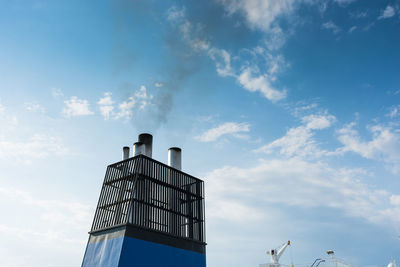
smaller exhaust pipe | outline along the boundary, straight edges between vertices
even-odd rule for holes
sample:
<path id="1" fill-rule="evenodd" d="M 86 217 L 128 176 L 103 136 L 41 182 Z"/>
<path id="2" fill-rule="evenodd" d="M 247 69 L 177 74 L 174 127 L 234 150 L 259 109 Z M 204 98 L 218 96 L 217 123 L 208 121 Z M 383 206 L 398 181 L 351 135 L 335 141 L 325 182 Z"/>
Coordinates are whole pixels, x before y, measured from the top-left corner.
<path id="1" fill-rule="evenodd" d="M 145 144 L 141 142 L 136 142 L 136 144 L 135 142 L 133 146 L 134 152 L 134 156 L 137 156 L 143 154 L 144 156 L 145 152 Z"/>
<path id="2" fill-rule="evenodd" d="M 122 160 L 125 160 L 129 158 L 130 152 L 130 148 L 126 146 L 123 147 L 122 156 Z"/>
<path id="3" fill-rule="evenodd" d="M 168 149 L 168 166 L 172 167 L 178 170 L 181 170 L 181 159 L 182 151 L 180 148 L 176 147 L 172 147 Z"/>

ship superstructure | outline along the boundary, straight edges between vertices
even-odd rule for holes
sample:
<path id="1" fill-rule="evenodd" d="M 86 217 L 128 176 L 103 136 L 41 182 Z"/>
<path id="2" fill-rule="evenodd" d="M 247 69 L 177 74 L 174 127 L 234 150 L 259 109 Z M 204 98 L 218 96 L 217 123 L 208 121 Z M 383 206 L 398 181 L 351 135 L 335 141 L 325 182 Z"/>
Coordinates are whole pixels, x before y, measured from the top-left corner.
<path id="1" fill-rule="evenodd" d="M 137 266 L 155 267 L 162 266 L 187 267 L 206 267 L 206 255 L 204 205 L 204 182 L 201 180 L 181 171 L 181 150 L 175 147 L 168 150 L 168 165 L 152 159 L 152 136 L 148 134 L 141 134 L 138 141 L 134 145 L 134 156 L 129 158 L 129 147 L 123 147 L 123 160 L 108 166 L 101 191 L 82 265 L 84 267 L 114 267 Z"/>

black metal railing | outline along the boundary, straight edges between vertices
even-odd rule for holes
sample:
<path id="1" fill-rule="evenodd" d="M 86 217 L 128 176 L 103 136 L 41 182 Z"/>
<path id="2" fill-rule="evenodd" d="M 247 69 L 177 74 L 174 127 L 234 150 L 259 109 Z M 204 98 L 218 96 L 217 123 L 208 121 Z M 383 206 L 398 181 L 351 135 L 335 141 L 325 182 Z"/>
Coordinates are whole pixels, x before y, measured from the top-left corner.
<path id="1" fill-rule="evenodd" d="M 177 237 L 186 238 L 202 242 L 205 242 L 204 219 L 204 182 L 196 178 L 143 155 L 140 155 L 108 166 L 91 230 L 95 231 L 123 224 L 131 224 L 148 229 L 163 232 Z"/>

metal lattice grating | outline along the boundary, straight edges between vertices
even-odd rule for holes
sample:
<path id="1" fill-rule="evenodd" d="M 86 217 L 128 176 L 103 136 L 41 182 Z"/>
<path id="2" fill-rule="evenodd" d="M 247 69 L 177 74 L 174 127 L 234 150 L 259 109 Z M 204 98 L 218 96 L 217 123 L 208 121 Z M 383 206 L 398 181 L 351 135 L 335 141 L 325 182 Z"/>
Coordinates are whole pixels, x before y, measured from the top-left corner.
<path id="1" fill-rule="evenodd" d="M 140 155 L 108 166 L 91 230 L 96 231 L 123 224 L 132 224 L 139 227 L 162 232 L 175 236 L 205 242 L 204 219 L 204 185 L 203 181 L 143 155 Z"/>

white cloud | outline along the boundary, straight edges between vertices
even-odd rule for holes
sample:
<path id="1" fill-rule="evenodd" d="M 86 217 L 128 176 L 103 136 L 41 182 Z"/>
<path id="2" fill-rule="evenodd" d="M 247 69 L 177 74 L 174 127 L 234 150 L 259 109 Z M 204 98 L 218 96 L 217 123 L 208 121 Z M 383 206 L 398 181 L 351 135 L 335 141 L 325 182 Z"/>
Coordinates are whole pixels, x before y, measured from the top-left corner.
<path id="1" fill-rule="evenodd" d="M 255 76 L 254 77 L 252 69 L 248 67 L 248 68 L 244 69 L 238 78 L 238 80 L 243 87 L 247 90 L 251 92 L 260 92 L 263 96 L 269 100 L 273 101 L 277 101 L 282 99 L 286 97 L 286 91 L 280 91 L 272 87 L 269 77 L 267 74 Z"/>
<path id="2" fill-rule="evenodd" d="M 292 107 L 292 105 L 289 105 L 288 108 L 292 113 L 294 116 L 299 118 L 305 116 L 305 114 L 308 114 L 314 110 L 318 108 L 318 104 L 316 103 L 307 104 L 309 103 L 298 102 L 300 103 L 297 103 L 295 108 Z"/>
<path id="3" fill-rule="evenodd" d="M 302 122 L 306 125 L 305 127 L 309 129 L 315 130 L 319 130 L 327 128 L 331 126 L 332 124 L 336 119 L 333 115 L 309 115 L 302 118 Z"/>
<path id="4" fill-rule="evenodd" d="M 102 115 L 104 119 L 108 120 L 110 117 L 114 109 L 113 105 L 114 103 L 111 96 L 113 94 L 109 92 L 105 92 L 107 93 L 104 93 L 104 97 L 100 98 L 98 102 L 97 103 L 99 107 L 101 114 Z"/>
<path id="5" fill-rule="evenodd" d="M 8 133 L 6 132 L 11 132 L 15 129 L 19 122 L 17 116 L 10 114 L 5 106 L 0 103 L 0 126 L 1 124 L 0 131 L 0 138 L 2 138 L 4 134 Z"/>
<path id="6" fill-rule="evenodd" d="M 196 136 L 196 139 L 202 142 L 210 142 L 215 141 L 222 136 L 227 135 L 231 135 L 235 137 L 243 138 L 244 136 L 239 133 L 245 133 L 250 131 L 250 125 L 246 123 L 227 122 L 222 124 L 215 128 L 210 129 L 198 136 Z"/>
<path id="7" fill-rule="evenodd" d="M 0 159 L 18 163 L 31 163 L 33 159 L 39 159 L 54 155 L 65 155 L 69 153 L 68 149 L 64 144 L 62 139 L 50 135 L 37 133 L 29 136 L 31 137 L 29 138 L 22 139 L 17 137 L 20 135 L 21 131 L 18 120 L 16 116 L 8 113 L 6 108 L 0 104 L 0 123 L 3 127 L 0 127 Z M 33 110 L 37 110 L 41 111 L 41 107 L 42 106 L 30 103 L 25 103 L 25 108 Z"/>
<path id="8" fill-rule="evenodd" d="M 202 28 L 201 24 L 193 25 L 186 17 L 184 10 L 184 8 L 180 9 L 174 6 L 167 11 L 167 17 L 170 22 L 177 25 L 182 35 L 183 40 L 193 51 L 200 52 L 206 52 L 207 54 L 216 64 L 217 73 L 222 77 L 234 75 L 230 63 L 230 54 L 225 50 L 212 47 L 210 43 L 204 38 L 201 38 L 202 32 Z"/>
<path id="9" fill-rule="evenodd" d="M 390 18 L 394 16 L 396 12 L 395 8 L 389 5 L 382 11 L 382 12 L 380 16 L 379 15 L 378 19 L 386 19 Z"/>
<path id="10" fill-rule="evenodd" d="M 352 13 L 354 12 L 350 13 L 350 15 L 351 17 L 357 19 L 366 18 L 368 16 L 368 12 L 366 11 L 362 11 L 360 12 L 356 12 Z"/>
<path id="11" fill-rule="evenodd" d="M 336 34 L 340 32 L 341 30 L 336 24 L 331 21 L 329 21 L 327 22 L 322 24 L 322 27 L 323 29 L 332 30 L 333 33 Z"/>
<path id="12" fill-rule="evenodd" d="M 270 29 L 265 41 L 265 44 L 268 49 L 271 50 L 271 51 L 280 49 L 285 43 L 287 38 L 286 34 L 284 33 L 280 27 L 275 25 L 275 26 Z"/>
<path id="13" fill-rule="evenodd" d="M 185 18 L 185 9 L 183 8 L 178 8 L 177 6 L 173 6 L 169 8 L 167 12 L 167 19 L 170 21 L 177 21 L 181 20 Z"/>
<path id="14" fill-rule="evenodd" d="M 359 27 L 355 26 L 353 26 L 347 31 L 350 33 L 351 33 L 357 29 Z"/>
<path id="15" fill-rule="evenodd" d="M 338 131 L 338 140 L 345 146 L 337 150 L 341 152 L 346 152 L 350 151 L 358 154 L 365 158 L 370 159 L 381 160 L 389 165 L 394 173 L 398 173 L 400 170 L 400 134 L 399 130 L 388 127 L 385 127 L 381 125 L 375 125 L 368 128 L 372 134 L 372 139 L 369 141 L 363 141 L 358 133 L 354 128 L 355 124 L 351 123 Z"/>
<path id="16" fill-rule="evenodd" d="M 303 156 L 319 154 L 319 150 L 316 145 L 314 140 L 312 138 L 314 133 L 309 129 L 303 126 L 298 127 L 289 129 L 285 136 L 281 137 L 266 145 L 256 150 L 256 152 L 261 152 L 269 154 L 273 152 L 275 149 L 279 149 L 279 152 L 281 155 L 290 156 L 298 155 Z"/>
<path id="17" fill-rule="evenodd" d="M 57 88 L 52 88 L 51 91 L 53 98 L 57 98 L 65 96 L 64 95 L 61 89 Z"/>
<path id="18" fill-rule="evenodd" d="M 249 50 L 255 58 L 253 64 L 247 62 L 238 76 L 231 64 L 231 55 L 225 50 L 214 47 L 204 36 L 201 24 L 192 24 L 186 17 L 184 10 L 173 7 L 167 11 L 168 20 L 178 27 L 186 44 L 195 52 L 204 52 L 216 63 L 216 70 L 219 76 L 224 77 L 230 76 L 235 77 L 240 84 L 247 90 L 253 92 L 259 91 L 268 99 L 272 101 L 280 100 L 286 97 L 286 91 L 280 91 L 272 87 L 272 83 L 276 80 L 276 75 L 281 68 L 286 65 L 282 55 L 273 55 L 270 51 L 279 49 L 284 43 L 286 38 L 281 28 L 276 25 L 270 29 L 268 37 L 265 42 L 265 46 L 268 50 L 261 47 L 256 47 L 253 51 Z M 264 59 L 268 69 L 267 74 L 260 74 L 254 78 L 253 73 L 258 69 L 256 63 L 260 58 Z M 223 1 L 223 4 L 233 4 L 233 2 Z M 256 5 L 264 3 L 261 2 L 255 2 Z M 271 2 L 272 6 L 279 5 Z"/>
<path id="19" fill-rule="evenodd" d="M 138 91 L 134 93 L 136 94 L 134 95 L 136 99 L 139 99 L 139 104 L 140 104 L 139 108 L 140 110 L 144 110 L 146 106 L 150 104 L 150 100 L 151 101 L 153 97 L 152 95 L 148 95 L 146 87 L 142 85 Z"/>
<path id="20" fill-rule="evenodd" d="M 392 107 L 391 106 L 390 112 L 385 116 L 391 117 L 389 118 L 394 118 L 399 116 L 400 114 L 400 105 Z"/>
<path id="21" fill-rule="evenodd" d="M 193 50 L 197 52 L 206 51 L 210 48 L 210 44 L 209 43 L 206 39 L 199 37 L 201 31 L 201 27 L 200 24 L 195 25 L 198 27 L 194 27 L 190 21 L 186 20 L 181 24 L 180 29 L 181 31 L 184 39 L 189 45 L 192 49 Z"/>
<path id="22" fill-rule="evenodd" d="M 157 83 L 154 83 L 154 86 L 159 88 L 164 86 L 164 84 L 159 82 L 155 82 Z"/>
<path id="23" fill-rule="evenodd" d="M 30 163 L 32 159 L 43 158 L 52 155 L 64 155 L 68 153 L 68 149 L 63 145 L 62 141 L 58 138 L 40 134 L 34 134 L 29 140 L 23 141 L 18 141 L 6 140 L 0 137 L 0 158 L 6 159 L 10 159 Z"/>
<path id="24" fill-rule="evenodd" d="M 115 116 L 115 119 L 121 119 L 119 118 L 126 119 L 126 120 L 131 119 L 134 114 L 134 110 L 137 106 L 139 110 L 144 110 L 147 106 L 152 104 L 153 95 L 149 95 L 147 92 L 147 88 L 146 87 L 142 85 L 139 90 L 136 91 L 133 95 L 129 97 L 127 101 L 124 101 L 118 105 L 118 110 L 119 110 Z"/>
<path id="25" fill-rule="evenodd" d="M 229 14 L 238 13 L 244 16 L 250 28 L 263 30 L 264 31 L 269 31 L 272 27 L 276 19 L 282 16 L 291 14 L 294 9 L 296 4 L 303 3 L 311 2 L 312 1 L 300 0 L 282 0 L 278 1 L 274 0 L 217 0 L 222 4 Z"/>
<path id="26" fill-rule="evenodd" d="M 268 79 L 271 81 L 274 81 L 278 78 L 275 76 L 288 66 L 283 55 L 276 52 L 272 53 L 268 50 L 260 46 L 257 46 L 257 47 L 250 51 L 249 50 L 250 53 L 253 57 L 255 61 L 259 60 L 260 59 L 264 59 L 265 64 L 267 68 L 267 72 L 269 77 Z M 255 67 L 252 69 L 256 69 Z"/>
<path id="27" fill-rule="evenodd" d="M 222 49 L 211 48 L 208 53 L 211 59 L 216 62 L 216 66 L 217 72 L 220 76 L 224 77 L 229 76 L 234 76 L 233 71 L 231 65 L 231 59 L 230 55 L 226 50 Z"/>
<path id="28" fill-rule="evenodd" d="M 269 154 L 277 149 L 279 150 L 279 154 L 288 157 L 296 156 L 317 158 L 330 153 L 323 150 L 318 147 L 318 143 L 313 139 L 315 130 L 321 130 L 330 127 L 335 120 L 336 120 L 334 116 L 325 114 L 326 115 L 310 115 L 302 118 L 303 125 L 289 129 L 284 136 L 277 139 L 272 142 L 257 149 L 256 152 L 261 152 Z"/>
<path id="29" fill-rule="evenodd" d="M 327 9 L 328 7 L 328 3 L 330 3 L 326 0 L 324 1 L 319 1 L 318 6 L 319 4 L 318 10 L 319 8 L 320 13 L 323 15 Z"/>
<path id="30" fill-rule="evenodd" d="M 72 96 L 69 100 L 65 100 L 64 102 L 65 106 L 62 111 L 62 112 L 65 117 L 82 116 L 90 115 L 95 114 L 90 110 L 89 106 L 89 102 L 87 100 L 83 100 L 79 99 L 75 96 Z"/>
<path id="31" fill-rule="evenodd" d="M 390 198 L 390 203 L 395 206 L 400 206 L 400 195 L 392 195 Z"/>
<path id="32" fill-rule="evenodd" d="M 45 112 L 45 108 L 40 105 L 41 104 L 30 102 L 26 102 L 25 104 L 24 102 L 24 107 L 27 111 L 43 113 Z"/>
<path id="33" fill-rule="evenodd" d="M 123 102 L 119 104 L 118 109 L 119 107 L 119 111 L 116 115 L 115 118 L 117 119 L 122 118 L 129 119 L 132 117 L 133 113 L 133 108 L 135 107 L 136 103 L 136 101 L 134 97 L 132 96 L 130 96 L 127 101 L 123 101 Z"/>
<path id="34" fill-rule="evenodd" d="M 9 266 L 60 266 L 59 261 L 61 257 L 66 257 L 63 261 L 63 266 L 67 261 L 67 265 L 72 266 L 79 264 L 87 241 L 87 230 L 89 229 L 94 207 L 82 203 L 68 196 L 68 199 L 40 197 L 36 194 L 22 190 L 9 187 L 0 187 L 0 209 L 7 214 L 12 214 L 6 218 L 2 218 L 0 225 L 0 233 L 2 240 L 0 247 L 2 252 L 8 248 L 18 247 L 25 251 L 23 254 L 18 255 L 18 253 L 12 249 L 2 257 L 2 262 Z M 42 252 L 46 251 L 47 255 L 43 257 Z"/>
<path id="35" fill-rule="evenodd" d="M 82 222 L 86 222 L 90 219 L 91 215 L 91 211 L 92 207 L 80 203 L 76 201 L 48 200 L 42 199 L 34 197 L 31 193 L 13 188 L 0 187 L 0 197 L 8 199 L 8 201 L 15 201 L 20 202 L 24 205 L 29 206 L 40 209 L 41 213 L 39 214 L 37 218 L 52 224 L 63 224 L 72 225 L 76 227 L 82 227 Z"/>
<path id="36" fill-rule="evenodd" d="M 184 8 L 180 9 L 173 5 L 167 12 L 167 19 L 173 24 L 177 25 L 182 35 L 184 41 L 189 45 L 191 49 L 197 52 L 205 51 L 209 49 L 209 45 L 208 41 L 200 37 L 202 30 L 201 24 L 193 25 L 190 21 L 186 19 L 186 16 Z"/>
<path id="37" fill-rule="evenodd" d="M 305 208 L 313 208 L 318 207 L 335 209 L 351 217 L 358 217 L 371 222 L 381 224 L 391 224 L 400 223 L 399 207 L 392 204 L 398 204 L 398 197 L 394 197 L 388 192 L 371 188 L 359 179 L 366 175 L 361 169 L 338 169 L 321 162 L 312 163 L 296 158 L 283 159 L 261 160 L 251 168 L 243 168 L 228 166 L 214 170 L 206 175 L 207 205 L 208 216 L 220 220 L 226 220 L 236 223 L 249 223 L 249 220 L 261 221 L 268 216 L 265 211 L 277 205 L 282 205 Z M 232 217 L 232 207 L 240 207 L 235 211 Z"/>
<path id="38" fill-rule="evenodd" d="M 356 1 L 358 0 L 335 0 L 333 1 L 337 3 L 341 6 L 347 6 L 347 5 Z"/>
<path id="39" fill-rule="evenodd" d="M 205 39 L 203 33 L 203 25 L 199 23 L 194 24 L 186 18 L 184 7 L 180 9 L 174 6 L 167 10 L 167 19 L 173 24 L 178 27 L 182 35 L 182 37 L 185 42 L 193 51 L 198 52 L 206 52 L 211 49 L 212 49 L 208 40 Z"/>

